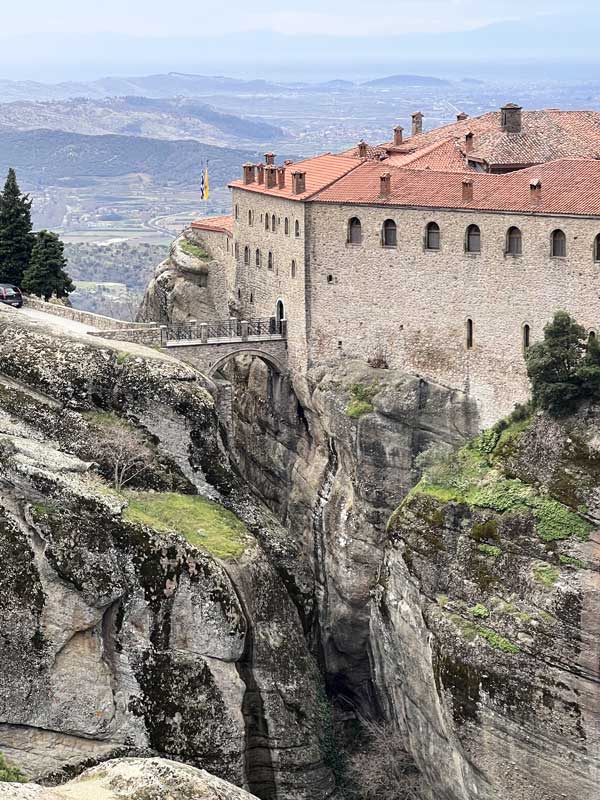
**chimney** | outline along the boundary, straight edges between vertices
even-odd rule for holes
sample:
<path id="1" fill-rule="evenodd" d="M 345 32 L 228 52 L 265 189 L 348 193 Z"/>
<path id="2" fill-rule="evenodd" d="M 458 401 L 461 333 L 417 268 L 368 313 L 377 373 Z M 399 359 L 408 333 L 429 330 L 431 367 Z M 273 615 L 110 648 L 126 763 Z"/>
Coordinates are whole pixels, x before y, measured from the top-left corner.
<path id="1" fill-rule="evenodd" d="M 295 195 L 304 193 L 306 190 L 306 172 L 297 170 L 292 173 L 291 177 L 292 179 L 292 193 Z"/>
<path id="2" fill-rule="evenodd" d="M 391 172 L 385 172 L 380 175 L 380 197 L 389 197 L 391 192 Z"/>
<path id="3" fill-rule="evenodd" d="M 473 199 L 473 183 L 472 179 L 468 178 L 462 181 L 462 202 L 471 202 Z"/>
<path id="4" fill-rule="evenodd" d="M 264 184 L 264 176 L 265 168 L 263 164 L 259 163 L 257 166 L 257 183 L 260 184 Z"/>
<path id="5" fill-rule="evenodd" d="M 243 166 L 243 181 L 245 185 L 255 182 L 255 176 L 256 170 L 255 165 L 246 162 Z"/>
<path id="6" fill-rule="evenodd" d="M 265 168 L 265 184 L 267 189 L 275 188 L 277 181 L 277 168 L 273 165 L 267 165 Z"/>
<path id="7" fill-rule="evenodd" d="M 412 136 L 422 133 L 422 125 L 423 115 L 421 112 L 417 112 L 412 115 Z"/>
<path id="8" fill-rule="evenodd" d="M 402 144 L 403 138 L 403 127 L 399 125 L 394 128 L 394 135 L 393 142 L 394 146 L 398 146 Z"/>
<path id="9" fill-rule="evenodd" d="M 503 131 L 507 133 L 520 133 L 522 125 L 522 118 L 521 114 L 523 108 L 513 103 L 508 103 L 501 108 L 501 126 Z"/>
<path id="10" fill-rule="evenodd" d="M 269 152 L 264 154 L 265 160 L 265 164 L 268 165 L 273 165 L 275 162 L 275 156 L 276 155 L 271 152 Z"/>
<path id="11" fill-rule="evenodd" d="M 277 174 L 278 188 L 281 189 L 285 188 L 286 169 L 283 165 L 277 168 Z"/>
<path id="12" fill-rule="evenodd" d="M 358 153 L 360 158 L 362 159 L 366 159 L 367 157 L 367 145 L 365 141 L 361 140 L 358 145 Z"/>
<path id="13" fill-rule="evenodd" d="M 468 119 L 468 115 L 464 112 L 459 112 L 456 116 L 456 120 L 459 122 L 463 121 L 467 119 Z"/>
<path id="14" fill-rule="evenodd" d="M 293 160 L 289 159 L 286 159 L 284 162 L 284 163 L 286 167 L 291 165 L 292 163 L 293 165 Z"/>
<path id="15" fill-rule="evenodd" d="M 473 149 L 474 135 L 470 130 L 465 135 L 465 152 L 468 153 L 472 152 Z"/>
<path id="16" fill-rule="evenodd" d="M 530 199 L 532 203 L 537 204 L 541 203 L 542 193 L 542 184 L 540 179 L 530 182 Z"/>

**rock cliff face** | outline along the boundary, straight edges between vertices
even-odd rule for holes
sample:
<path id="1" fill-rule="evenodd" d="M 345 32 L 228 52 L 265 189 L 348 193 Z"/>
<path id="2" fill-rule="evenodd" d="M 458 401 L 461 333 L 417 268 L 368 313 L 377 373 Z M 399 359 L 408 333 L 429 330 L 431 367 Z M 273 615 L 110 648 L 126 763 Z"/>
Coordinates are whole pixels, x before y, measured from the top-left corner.
<path id="1" fill-rule="evenodd" d="M 436 800 L 504 800 L 556 800 L 564 797 L 597 798 L 600 769 L 600 525 L 600 409 L 591 407 L 560 423 L 540 415 L 485 434 L 450 463 L 435 465 L 390 520 L 390 539 L 373 606 L 371 641 L 377 682 L 388 714 L 406 730 L 412 752 Z"/>
<path id="2" fill-rule="evenodd" d="M 296 545 L 274 518 L 245 492 L 232 472 L 220 441 L 213 402 L 199 375 L 185 365 L 133 346 L 135 353 L 119 353 L 111 343 L 67 336 L 22 322 L 12 311 L 0 314 L 0 550 L 3 567 L 0 576 L 0 750 L 33 778 L 116 753 L 163 753 L 209 769 L 219 776 L 259 793 L 263 797 L 325 797 L 331 790 L 330 775 L 321 763 L 317 668 L 305 644 L 300 619 L 280 574 L 289 562 L 299 562 Z M 199 492 L 218 501 L 207 510 L 221 519 L 223 505 L 238 515 L 235 558 L 214 557 L 210 542 L 198 548 L 179 533 L 178 507 Z M 114 492 L 100 473 L 110 474 L 102 460 L 129 436 L 153 458 L 125 495 Z M 177 499 L 166 527 L 127 512 L 140 497 Z M 310 575 L 297 563 L 297 582 L 309 596 Z M 201 542 L 207 531 L 201 525 L 191 533 Z"/>

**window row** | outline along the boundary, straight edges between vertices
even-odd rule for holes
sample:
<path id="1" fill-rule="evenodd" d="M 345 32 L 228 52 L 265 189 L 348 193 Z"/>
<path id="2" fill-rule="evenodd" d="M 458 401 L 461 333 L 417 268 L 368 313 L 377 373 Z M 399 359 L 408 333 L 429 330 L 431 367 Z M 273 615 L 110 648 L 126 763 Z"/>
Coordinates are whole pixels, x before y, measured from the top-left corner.
<path id="1" fill-rule="evenodd" d="M 260 219 L 262 224 L 264 219 L 265 230 L 275 232 L 281 224 L 281 219 L 274 214 L 261 214 Z M 291 220 L 286 216 L 283 222 L 284 234 L 289 236 L 291 232 Z M 294 236 L 298 239 L 301 235 L 300 222 L 296 219 L 293 224 L 294 232 Z M 247 213 L 248 217 L 248 225 L 253 226 L 255 222 L 255 212 L 250 208 Z M 235 204 L 235 218 L 239 220 L 239 205 Z"/>
<path id="2" fill-rule="evenodd" d="M 263 267 L 263 255 L 261 250 L 257 248 L 254 253 L 254 263 L 257 268 Z M 252 260 L 252 254 L 249 246 L 244 246 L 244 265 L 249 266 Z M 274 256 L 271 250 L 267 252 L 267 267 L 270 271 L 274 269 Z M 292 258 L 291 263 L 291 276 L 295 278 L 297 269 L 296 260 Z M 235 248 L 235 254 L 236 258 L 239 258 L 239 244 L 236 243 Z"/>
<path id="3" fill-rule="evenodd" d="M 527 323 L 523 323 L 521 331 L 521 346 L 525 352 L 530 347 L 531 341 L 531 326 Z M 470 350 L 474 347 L 474 324 L 472 319 L 468 318 L 466 321 L 466 348 Z M 590 330 L 588 334 L 588 341 L 596 340 L 596 333 L 594 330 Z"/>
<path id="4" fill-rule="evenodd" d="M 505 255 L 519 256 L 523 254 L 523 238 L 520 228 L 513 226 L 507 230 L 504 251 Z M 475 253 L 481 253 L 482 241 L 481 231 L 478 225 L 472 224 L 466 228 L 464 240 L 464 248 L 466 252 Z M 567 242 L 565 233 L 559 229 L 555 229 L 550 236 L 550 256 L 558 258 L 563 258 L 567 256 Z M 426 225 L 424 236 L 424 246 L 426 250 L 441 250 L 441 234 L 439 225 L 432 221 Z M 394 248 L 398 245 L 397 232 L 397 226 L 394 220 L 388 219 L 383 222 L 381 230 L 381 246 Z M 351 245 L 359 245 L 363 242 L 362 231 L 362 225 L 359 218 L 353 217 L 348 221 L 347 243 Z M 595 261 L 600 261 L 600 233 L 595 238 L 593 246 L 593 256 Z"/>

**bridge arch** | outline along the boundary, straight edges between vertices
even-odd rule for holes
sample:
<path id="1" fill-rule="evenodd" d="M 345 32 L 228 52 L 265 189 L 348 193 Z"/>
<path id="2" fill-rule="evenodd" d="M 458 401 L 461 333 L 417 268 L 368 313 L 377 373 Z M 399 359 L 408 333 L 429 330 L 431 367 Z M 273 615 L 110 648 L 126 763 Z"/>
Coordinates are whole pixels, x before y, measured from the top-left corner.
<path id="1" fill-rule="evenodd" d="M 263 350 L 249 346 L 247 347 L 242 347 L 224 355 L 208 368 L 208 377 L 212 379 L 216 374 L 228 361 L 237 356 L 242 355 L 250 355 L 259 358 L 276 372 L 279 376 L 286 372 L 286 367 L 277 357 Z"/>

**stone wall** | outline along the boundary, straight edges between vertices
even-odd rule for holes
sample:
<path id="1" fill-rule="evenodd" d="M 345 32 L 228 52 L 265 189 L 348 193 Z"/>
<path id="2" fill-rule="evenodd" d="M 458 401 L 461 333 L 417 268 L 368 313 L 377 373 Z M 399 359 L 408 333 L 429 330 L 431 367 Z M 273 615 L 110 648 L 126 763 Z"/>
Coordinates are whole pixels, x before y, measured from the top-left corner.
<path id="1" fill-rule="evenodd" d="M 100 337 L 104 339 L 116 340 L 126 342 L 130 342 L 152 347 L 156 347 L 161 346 L 161 330 L 160 325 L 146 328 L 134 329 L 135 328 L 95 331 L 89 331 L 89 335 Z"/>
<path id="2" fill-rule="evenodd" d="M 593 260 L 592 243 L 600 228 L 599 220 L 558 217 L 350 206 L 314 203 L 307 206 L 310 241 L 310 299 L 309 364 L 317 365 L 340 355 L 367 358 L 385 351 L 390 366 L 406 368 L 468 392 L 478 401 L 484 425 L 512 409 L 513 403 L 527 399 L 528 386 L 523 355 L 523 325 L 529 324 L 532 342 L 543 336 L 543 327 L 557 309 L 566 309 L 587 329 L 596 329 L 600 323 L 600 265 Z M 516 257 L 504 255 L 506 231 L 512 224 L 520 227 L 523 237 L 523 255 Z M 431 219 L 437 221 L 441 230 L 441 250 L 424 250 L 424 228 Z M 567 258 L 550 258 L 550 234 L 558 227 L 567 235 Z M 397 221 L 398 248 L 381 247 L 381 225 L 387 217 Z M 481 228 L 481 254 L 466 253 L 464 243 L 466 227 L 473 222 Z M 352 215 L 362 219 L 363 244 L 347 245 L 347 222 Z M 473 321 L 473 348 L 467 350 L 466 339 L 467 318 Z"/>
<path id="3" fill-rule="evenodd" d="M 120 320 L 67 306 L 53 302 L 46 302 L 34 296 L 25 296 L 24 301 L 25 305 L 44 312 L 86 324 L 98 329 L 110 331 L 113 330 L 129 329 L 142 331 L 146 329 L 151 329 L 156 327 L 156 323 L 150 322 L 142 323 Z"/>
<path id="4" fill-rule="evenodd" d="M 235 264 L 233 254 L 233 238 L 224 232 L 201 230 L 190 228 L 185 231 L 185 238 L 192 243 L 203 246 L 217 263 L 211 262 L 208 266 L 208 289 L 218 317 L 224 320 L 230 316 L 230 306 L 233 302 L 235 290 L 234 285 Z"/>

